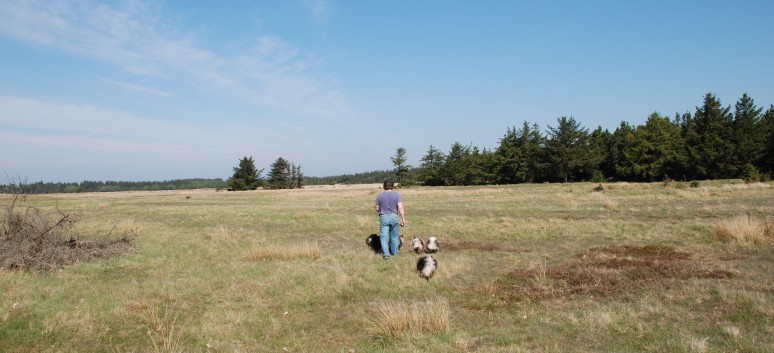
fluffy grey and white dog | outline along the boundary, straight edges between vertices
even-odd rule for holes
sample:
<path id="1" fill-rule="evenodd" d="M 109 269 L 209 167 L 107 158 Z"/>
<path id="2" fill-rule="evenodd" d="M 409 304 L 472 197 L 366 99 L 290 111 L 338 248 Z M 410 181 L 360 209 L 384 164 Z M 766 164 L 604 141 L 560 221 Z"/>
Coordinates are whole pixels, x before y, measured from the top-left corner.
<path id="1" fill-rule="evenodd" d="M 432 236 L 428 238 L 428 240 L 426 250 L 427 253 L 435 253 L 439 251 L 439 243 L 436 236 Z"/>
<path id="2" fill-rule="evenodd" d="M 419 254 L 423 252 L 424 250 L 424 241 L 420 238 L 415 236 L 412 240 L 412 247 L 415 252 L 415 253 Z"/>
<path id="3" fill-rule="evenodd" d="M 424 255 L 419 258 L 417 262 L 417 270 L 421 278 L 425 278 L 428 282 L 431 277 L 432 278 L 437 268 L 437 260 L 430 255 Z"/>

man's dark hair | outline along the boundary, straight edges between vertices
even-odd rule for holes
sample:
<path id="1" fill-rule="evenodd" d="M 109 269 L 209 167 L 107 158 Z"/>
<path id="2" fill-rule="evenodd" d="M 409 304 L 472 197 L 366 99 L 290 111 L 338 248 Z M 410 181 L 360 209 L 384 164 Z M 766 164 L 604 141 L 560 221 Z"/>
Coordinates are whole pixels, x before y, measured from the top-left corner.
<path id="1" fill-rule="evenodd" d="M 390 190 L 394 189 L 394 183 L 392 179 L 387 179 L 386 181 L 385 179 L 383 186 L 384 190 Z"/>

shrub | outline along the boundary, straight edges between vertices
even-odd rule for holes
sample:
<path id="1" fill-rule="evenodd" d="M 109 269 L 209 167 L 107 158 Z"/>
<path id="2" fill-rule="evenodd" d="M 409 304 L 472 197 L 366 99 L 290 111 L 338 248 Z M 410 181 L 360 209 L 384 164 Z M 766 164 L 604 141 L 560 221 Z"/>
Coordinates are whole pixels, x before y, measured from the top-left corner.
<path id="1" fill-rule="evenodd" d="M 94 241 L 81 241 L 73 230 L 73 226 L 77 221 L 76 217 L 64 212 L 57 207 L 56 212 L 45 212 L 35 207 L 21 205 L 24 199 L 20 193 L 16 191 L 7 204 L 0 206 L 0 269 L 17 270 L 50 271 L 75 262 L 121 254 L 130 250 L 134 232 L 139 231 L 138 227 L 125 229 L 115 236 L 111 236 L 115 226 L 104 238 Z M 14 187 L 15 191 L 23 190 L 23 187 Z"/>

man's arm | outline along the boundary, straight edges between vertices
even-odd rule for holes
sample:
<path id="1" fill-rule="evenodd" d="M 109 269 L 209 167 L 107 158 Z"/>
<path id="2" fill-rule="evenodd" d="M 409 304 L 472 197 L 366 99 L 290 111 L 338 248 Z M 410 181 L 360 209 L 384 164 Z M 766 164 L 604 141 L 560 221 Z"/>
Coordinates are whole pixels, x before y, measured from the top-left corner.
<path id="1" fill-rule="evenodd" d="M 400 222 L 399 224 L 401 227 L 405 225 L 406 221 L 404 211 L 403 203 L 399 201 L 398 205 L 398 209 L 400 217 Z"/>

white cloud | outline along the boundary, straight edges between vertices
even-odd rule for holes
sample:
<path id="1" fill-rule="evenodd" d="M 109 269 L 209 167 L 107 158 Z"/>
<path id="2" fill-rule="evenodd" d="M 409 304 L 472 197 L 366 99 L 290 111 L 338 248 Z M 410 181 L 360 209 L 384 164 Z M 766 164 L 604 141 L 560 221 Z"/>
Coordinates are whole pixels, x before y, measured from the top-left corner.
<path id="1" fill-rule="evenodd" d="M 87 160 L 91 163 L 106 164 L 121 161 L 149 168 L 156 166 L 189 166 L 193 163 L 211 164 L 220 162 L 222 155 L 260 148 L 276 143 L 273 137 L 265 132 L 242 126 L 233 128 L 217 124 L 198 124 L 147 118 L 99 107 L 52 102 L 5 96 L 0 97 L 0 148 L 11 153 L 4 153 L 0 159 L 1 165 L 19 167 L 27 165 L 50 164 L 63 159 Z M 254 140 L 265 146 L 255 145 Z"/>
<path id="2" fill-rule="evenodd" d="M 222 53 L 212 48 L 202 47 L 193 31 L 177 27 L 166 15 L 162 6 L 141 1 L 129 1 L 113 7 L 104 3 L 88 0 L 63 2 L 29 0 L 4 3 L 0 8 L 0 34 L 38 45 L 52 46 L 78 57 L 110 64 L 130 74 L 159 77 L 209 92 L 213 92 L 265 108 L 292 114 L 314 115 L 325 118 L 346 119 L 351 115 L 343 95 L 332 80 L 321 79 L 311 72 L 324 62 L 275 36 L 261 35 L 255 40 L 255 45 L 244 50 Z M 156 95 L 174 95 L 174 93 L 124 82 L 124 88 Z M 328 5 L 323 1 L 311 1 L 307 3 L 317 16 L 325 15 Z"/>
<path id="3" fill-rule="evenodd" d="M 309 9 L 315 19 L 320 21 L 324 21 L 328 19 L 330 15 L 330 6 L 326 0 L 305 0 L 304 2 L 305 6 Z"/>
<path id="4" fill-rule="evenodd" d="M 153 95 L 161 97 L 174 97 L 177 96 L 173 93 L 158 89 L 137 84 L 126 82 L 122 82 L 106 78 L 100 78 L 100 80 L 107 83 L 125 90 L 144 93 Z"/>

